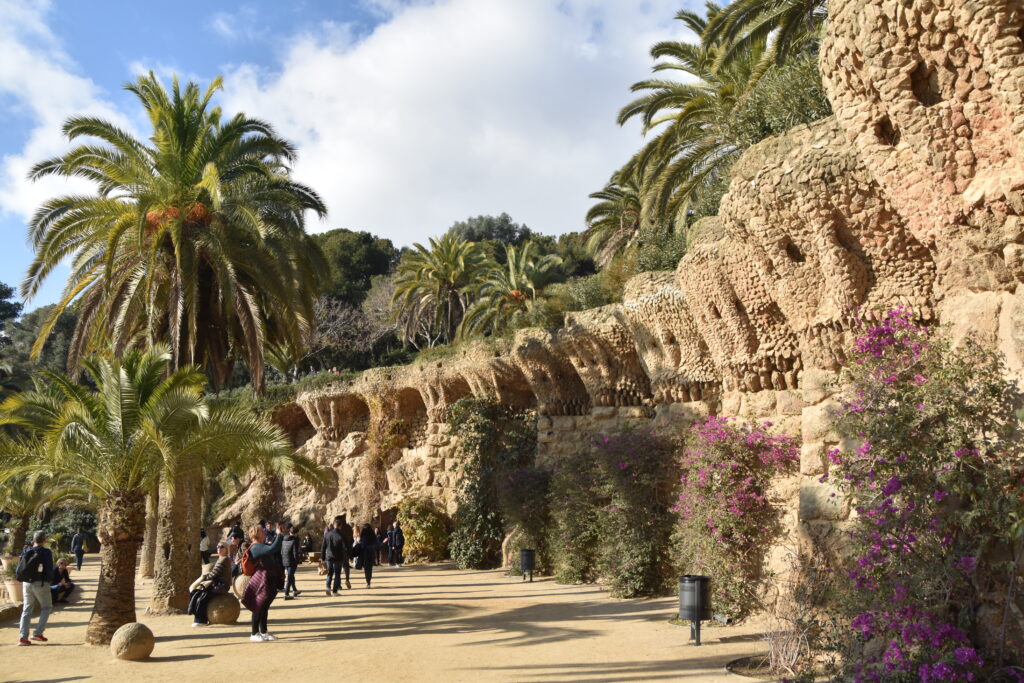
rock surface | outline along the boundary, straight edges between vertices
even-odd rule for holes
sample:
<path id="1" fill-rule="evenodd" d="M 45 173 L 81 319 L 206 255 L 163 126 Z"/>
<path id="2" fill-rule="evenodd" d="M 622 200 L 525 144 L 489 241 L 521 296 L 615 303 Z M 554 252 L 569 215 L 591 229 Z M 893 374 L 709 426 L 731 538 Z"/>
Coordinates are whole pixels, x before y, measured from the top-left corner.
<path id="1" fill-rule="evenodd" d="M 155 647 L 155 639 L 151 630 L 143 624 L 135 622 L 124 625 L 117 629 L 112 637 L 110 645 L 111 654 L 118 659 L 136 661 L 148 658 Z"/>

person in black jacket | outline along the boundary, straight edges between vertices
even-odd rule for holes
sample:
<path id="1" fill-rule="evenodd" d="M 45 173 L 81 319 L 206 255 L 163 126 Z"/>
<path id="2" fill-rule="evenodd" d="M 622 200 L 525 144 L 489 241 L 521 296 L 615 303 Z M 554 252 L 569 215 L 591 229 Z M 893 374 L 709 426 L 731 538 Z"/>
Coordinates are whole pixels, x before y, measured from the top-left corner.
<path id="1" fill-rule="evenodd" d="M 404 561 L 403 555 L 404 541 L 404 534 L 397 519 L 393 524 L 392 528 L 387 533 L 389 552 L 389 565 L 394 566 L 401 567 Z"/>
<path id="2" fill-rule="evenodd" d="M 371 589 L 372 573 L 377 551 L 377 541 L 375 533 L 369 524 L 364 524 L 361 530 L 358 543 L 360 547 L 361 559 L 363 569 L 366 581 L 366 587 Z"/>
<path id="3" fill-rule="evenodd" d="M 292 600 L 292 592 L 296 598 L 302 593 L 297 588 L 295 582 L 295 572 L 300 560 L 300 543 L 298 537 L 293 534 L 294 527 L 289 521 L 283 525 L 284 531 L 281 547 L 282 564 L 285 574 L 285 600 Z"/>
<path id="4" fill-rule="evenodd" d="M 342 516 L 336 516 L 333 527 L 325 533 L 321 553 L 323 559 L 327 566 L 326 592 L 328 596 L 337 595 L 340 588 L 341 572 L 343 566 L 347 568 L 349 559 L 349 546 L 346 545 L 343 527 L 347 526 Z"/>
<path id="5" fill-rule="evenodd" d="M 343 564 L 343 569 L 345 577 L 345 585 L 347 589 L 351 589 L 350 574 L 351 566 L 351 560 L 353 557 L 354 535 L 353 530 L 354 524 L 350 524 L 346 523 L 346 515 L 342 514 L 341 517 L 343 524 L 341 531 L 345 541 L 347 554 L 346 557 L 348 558 Z"/>

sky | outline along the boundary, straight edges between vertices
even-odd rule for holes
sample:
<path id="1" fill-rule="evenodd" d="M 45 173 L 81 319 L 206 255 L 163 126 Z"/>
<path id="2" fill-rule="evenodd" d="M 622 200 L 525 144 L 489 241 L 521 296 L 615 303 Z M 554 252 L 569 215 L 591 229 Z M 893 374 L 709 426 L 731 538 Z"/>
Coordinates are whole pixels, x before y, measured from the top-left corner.
<path id="1" fill-rule="evenodd" d="M 60 125 L 71 114 L 104 116 L 145 138 L 147 124 L 133 95 L 123 90 L 124 83 L 151 69 L 168 83 L 173 75 L 205 85 L 218 74 L 225 80 L 216 102 L 230 115 L 239 111 L 266 120 L 299 148 L 293 176 L 312 187 L 327 201 L 327 219 L 309 218 L 311 233 L 341 227 L 375 233 L 404 246 L 441 234 L 454 222 L 474 215 L 504 213 L 544 234 L 582 230 L 589 197 L 642 143 L 638 125 L 617 126 L 616 112 L 630 100 L 629 85 L 650 75 L 649 47 L 659 40 L 690 38 L 673 16 L 694 0 L 274 0 L 228 3 L 215 0 L 166 2 L 53 0 L 0 0 L 0 282 L 18 285 L 33 257 L 24 226 L 41 202 L 62 193 L 91 191 L 87 181 L 27 180 L 30 166 L 67 149 Z M 50 277 L 26 310 L 58 300 L 68 271 L 60 267 Z"/>

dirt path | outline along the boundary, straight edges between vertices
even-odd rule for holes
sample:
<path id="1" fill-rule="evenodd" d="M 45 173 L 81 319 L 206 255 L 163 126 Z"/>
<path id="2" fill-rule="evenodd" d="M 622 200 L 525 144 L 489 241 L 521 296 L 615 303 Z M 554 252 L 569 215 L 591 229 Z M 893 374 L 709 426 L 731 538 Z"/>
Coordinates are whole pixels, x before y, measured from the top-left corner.
<path id="1" fill-rule="evenodd" d="M 674 599 L 635 601 L 610 600 L 595 586 L 561 586 L 546 578 L 527 583 L 495 571 L 456 571 L 445 566 L 408 566 L 401 569 L 377 568 L 373 589 L 360 588 L 362 581 L 352 581 L 356 588 L 332 599 L 323 595 L 323 584 L 311 565 L 301 568 L 297 582 L 304 595 L 287 603 L 279 597 L 270 612 L 270 630 L 281 639 L 272 643 L 249 643 L 247 611 L 236 625 L 191 629 L 191 617 L 147 617 L 143 612 L 150 586 L 139 586 L 139 619 L 153 630 L 158 640 L 153 658 L 143 663 L 113 661 L 107 649 L 82 646 L 97 576 L 98 556 L 89 556 L 77 580 L 84 589 L 83 599 L 52 614 L 46 646 L 17 647 L 17 624 L 6 623 L 0 631 L 0 681 L 234 681 L 248 667 L 266 681 L 331 681 L 355 678 L 364 682 L 495 681 L 576 681 L 596 683 L 643 681 L 745 681 L 723 672 L 726 661 L 764 650 L 754 627 L 705 628 L 702 647 L 687 645 L 688 630 L 667 624 L 675 607 Z"/>

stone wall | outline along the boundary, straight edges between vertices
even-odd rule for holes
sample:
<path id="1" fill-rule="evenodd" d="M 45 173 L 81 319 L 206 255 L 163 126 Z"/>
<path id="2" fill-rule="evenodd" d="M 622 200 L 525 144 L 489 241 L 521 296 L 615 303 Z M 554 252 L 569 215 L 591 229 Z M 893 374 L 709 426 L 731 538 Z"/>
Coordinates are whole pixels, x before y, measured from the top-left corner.
<path id="1" fill-rule="evenodd" d="M 836 374 L 859 326 L 900 305 L 921 322 L 948 324 L 957 339 L 972 335 L 1005 353 L 1010 374 L 1024 381 L 1024 194 L 1024 155 L 1024 12 L 1017 2 L 949 0 L 908 3 L 891 0 L 832 0 L 820 67 L 836 115 L 761 143 L 740 158 L 718 215 L 692 227 L 689 251 L 674 271 L 639 274 L 627 284 L 623 304 L 568 315 L 561 330 L 521 330 L 514 339 L 478 342 L 409 366 L 371 370 L 354 382 L 315 390 L 297 399 L 308 422 L 292 431 L 316 434 L 300 448 L 334 470 L 335 482 L 319 491 L 284 481 L 281 496 L 289 514 L 318 521 L 339 511 L 366 517 L 352 491 L 365 456 L 367 425 L 376 420 L 401 418 L 406 438 L 400 459 L 388 472 L 384 507 L 410 495 L 428 495 L 451 509 L 458 464 L 441 420 L 446 408 L 464 395 L 490 396 L 510 405 L 535 408 L 539 416 L 539 458 L 548 463 L 587 444 L 593 434 L 653 420 L 691 420 L 710 413 L 771 420 L 803 441 L 800 479 L 779 483 L 775 501 L 789 511 L 791 528 L 821 539 L 833 533 L 849 512 L 827 484 L 817 483 L 836 437 L 828 425 Z"/>

